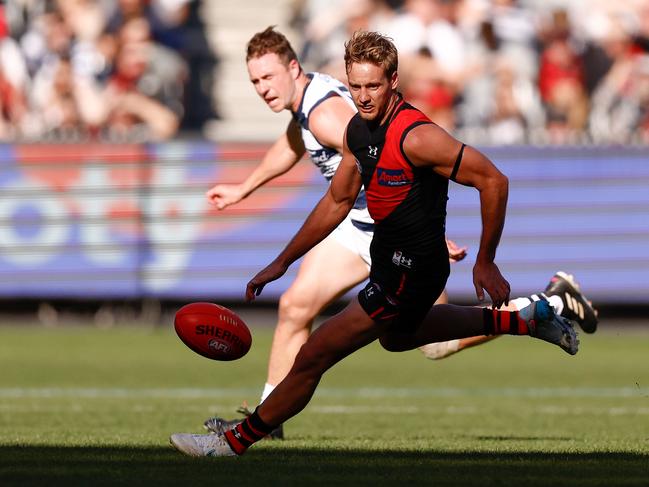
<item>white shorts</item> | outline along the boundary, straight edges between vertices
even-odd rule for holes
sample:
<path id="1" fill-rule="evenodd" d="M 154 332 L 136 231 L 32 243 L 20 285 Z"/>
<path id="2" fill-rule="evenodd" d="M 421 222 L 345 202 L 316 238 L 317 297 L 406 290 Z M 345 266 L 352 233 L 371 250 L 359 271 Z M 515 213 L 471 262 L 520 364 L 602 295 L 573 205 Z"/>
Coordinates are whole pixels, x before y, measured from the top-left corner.
<path id="1" fill-rule="evenodd" d="M 351 218 L 347 216 L 334 231 L 329 235 L 339 243 L 361 257 L 369 269 L 371 265 L 370 246 L 373 236 L 373 231 L 362 230 L 356 227 L 352 222 Z"/>

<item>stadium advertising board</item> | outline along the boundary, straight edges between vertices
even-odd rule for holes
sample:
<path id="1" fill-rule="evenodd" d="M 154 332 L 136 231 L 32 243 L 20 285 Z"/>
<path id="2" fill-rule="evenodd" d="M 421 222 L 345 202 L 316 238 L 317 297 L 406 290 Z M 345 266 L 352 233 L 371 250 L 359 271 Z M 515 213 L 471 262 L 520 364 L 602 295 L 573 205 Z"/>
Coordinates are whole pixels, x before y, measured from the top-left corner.
<path id="1" fill-rule="evenodd" d="M 177 143 L 156 145 L 8 145 L 0 147 L 0 184 L 3 196 L 0 200 L 0 297 L 140 298 L 144 297 L 175 298 L 242 299 L 247 281 L 283 247 L 325 189 L 324 181 L 306 161 L 239 204 L 220 212 L 209 206 L 203 194 L 214 182 L 240 182 L 261 158 L 263 146 L 217 146 L 206 143 Z M 649 191 L 649 167 L 646 149 L 594 148 L 545 149 L 521 148 L 485 149 L 510 178 L 510 207 L 497 260 L 518 294 L 538 290 L 557 269 L 574 272 L 592 297 L 610 302 L 645 302 L 649 290 Z M 452 183 L 450 191 L 448 236 L 470 249 L 467 261 L 454 266 L 448 289 L 457 299 L 472 300 L 471 262 L 478 245 L 480 223 L 477 192 Z M 273 300 L 286 288 L 295 268 L 288 276 L 266 288 L 264 296 Z"/>

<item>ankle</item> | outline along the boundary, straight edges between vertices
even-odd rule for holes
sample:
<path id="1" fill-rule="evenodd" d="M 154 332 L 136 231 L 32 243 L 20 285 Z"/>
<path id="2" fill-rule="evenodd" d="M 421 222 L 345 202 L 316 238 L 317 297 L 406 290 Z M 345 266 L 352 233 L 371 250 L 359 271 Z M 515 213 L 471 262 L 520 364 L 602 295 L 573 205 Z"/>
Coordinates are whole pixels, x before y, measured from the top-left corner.
<path id="1" fill-rule="evenodd" d="M 530 335 L 529 329 L 534 317 L 534 306 L 530 305 L 519 311 L 501 311 L 490 308 L 484 308 L 483 313 L 484 334 L 488 336 L 491 335 L 500 335 L 504 334 L 517 335 Z"/>
<path id="2" fill-rule="evenodd" d="M 276 427 L 267 424 L 258 416 L 258 407 L 252 414 L 234 428 L 225 433 L 225 439 L 236 454 L 241 455 L 251 446 L 271 433 Z"/>

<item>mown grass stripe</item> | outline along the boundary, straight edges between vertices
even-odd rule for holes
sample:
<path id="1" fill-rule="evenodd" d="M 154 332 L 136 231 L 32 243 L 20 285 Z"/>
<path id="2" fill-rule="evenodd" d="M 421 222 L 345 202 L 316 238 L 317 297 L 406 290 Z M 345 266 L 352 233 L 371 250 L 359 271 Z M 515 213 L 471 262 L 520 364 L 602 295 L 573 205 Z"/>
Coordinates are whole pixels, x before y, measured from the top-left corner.
<path id="1" fill-rule="evenodd" d="M 323 397 L 390 398 L 453 397 L 513 397 L 546 398 L 558 397 L 573 398 L 605 397 L 612 398 L 649 397 L 649 390 L 635 387 L 586 387 L 582 388 L 564 387 L 553 388 L 549 387 L 534 387 L 526 388 L 504 387 L 502 388 L 322 388 L 317 390 L 317 395 Z M 198 398 L 241 397 L 258 393 L 257 389 L 251 388 L 145 388 L 141 389 L 121 388 L 60 388 L 0 388 L 0 398 L 59 398 L 64 397 L 75 398 Z"/>

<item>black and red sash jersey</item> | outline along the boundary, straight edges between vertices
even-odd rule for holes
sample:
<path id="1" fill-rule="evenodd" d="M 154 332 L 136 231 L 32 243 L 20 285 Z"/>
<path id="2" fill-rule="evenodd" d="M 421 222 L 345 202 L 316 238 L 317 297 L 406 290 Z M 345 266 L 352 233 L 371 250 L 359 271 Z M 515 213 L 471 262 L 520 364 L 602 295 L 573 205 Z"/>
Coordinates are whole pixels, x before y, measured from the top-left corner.
<path id="1" fill-rule="evenodd" d="M 384 247 L 390 247 L 419 254 L 427 254 L 444 241 L 445 229 L 446 205 L 448 197 L 448 180 L 427 167 L 415 167 L 408 159 L 403 150 L 403 143 L 410 130 L 422 124 L 434 123 L 413 106 L 400 100 L 387 121 L 381 125 L 366 121 L 356 114 L 347 126 L 347 144 L 356 159 L 366 193 L 368 209 L 376 224 L 374 241 Z"/>

